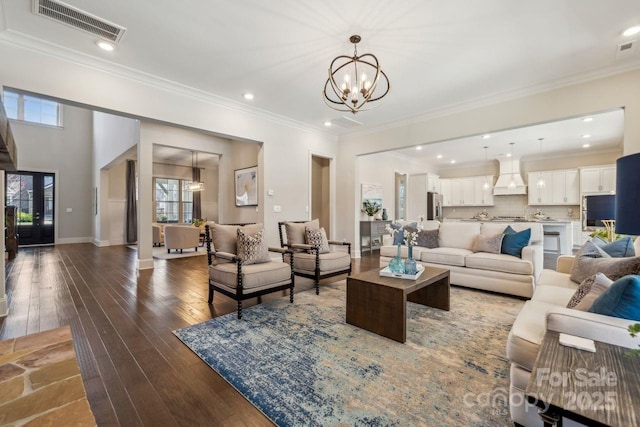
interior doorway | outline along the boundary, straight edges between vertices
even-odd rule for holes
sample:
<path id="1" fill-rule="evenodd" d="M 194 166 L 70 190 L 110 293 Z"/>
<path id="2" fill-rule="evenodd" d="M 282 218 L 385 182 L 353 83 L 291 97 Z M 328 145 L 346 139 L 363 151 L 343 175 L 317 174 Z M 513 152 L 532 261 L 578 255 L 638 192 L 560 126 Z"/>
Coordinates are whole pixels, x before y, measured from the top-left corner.
<path id="1" fill-rule="evenodd" d="M 330 185 L 331 179 L 331 159 L 324 157 L 312 155 L 311 162 L 311 219 L 318 218 L 321 228 L 323 226 L 329 239 L 332 232 L 330 228 L 331 216 L 331 190 Z"/>
<path id="2" fill-rule="evenodd" d="M 5 206 L 16 206 L 17 210 L 16 217 L 16 232 L 19 237 L 19 246 L 54 244 L 54 227 L 55 217 L 54 206 L 55 184 L 55 175 L 52 173 L 30 172 L 19 171 L 6 174 L 5 197 Z"/>
<path id="3" fill-rule="evenodd" d="M 406 208 L 407 174 L 402 174 L 395 172 L 395 219 L 406 219 Z"/>

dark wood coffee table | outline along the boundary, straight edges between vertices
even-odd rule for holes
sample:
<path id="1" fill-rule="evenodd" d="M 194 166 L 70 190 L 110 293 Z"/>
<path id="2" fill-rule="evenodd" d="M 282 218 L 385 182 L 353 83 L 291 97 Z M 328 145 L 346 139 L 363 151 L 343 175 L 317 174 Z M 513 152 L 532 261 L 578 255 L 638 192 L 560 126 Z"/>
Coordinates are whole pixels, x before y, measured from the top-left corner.
<path id="1" fill-rule="evenodd" d="M 388 277 L 380 277 L 378 269 L 354 275 L 347 278 L 346 322 L 351 324 L 402 343 L 406 342 L 406 302 L 408 301 L 444 310 L 450 311 L 450 291 L 449 270 L 430 267 L 425 267 L 425 272 L 416 280 L 411 280 Z"/>

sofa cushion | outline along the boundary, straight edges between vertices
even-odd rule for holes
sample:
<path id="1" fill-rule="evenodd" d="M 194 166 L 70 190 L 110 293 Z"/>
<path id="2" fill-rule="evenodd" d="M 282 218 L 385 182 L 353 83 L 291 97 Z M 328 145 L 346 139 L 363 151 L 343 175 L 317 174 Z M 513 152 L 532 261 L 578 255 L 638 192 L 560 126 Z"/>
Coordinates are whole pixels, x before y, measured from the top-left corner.
<path id="1" fill-rule="evenodd" d="M 589 308 L 589 312 L 636 321 L 640 321 L 640 276 L 636 275 L 627 275 L 617 280 L 593 302 L 593 305 Z"/>
<path id="2" fill-rule="evenodd" d="M 328 273 L 347 269 L 349 267 L 351 260 L 350 255 L 346 252 L 336 251 L 319 255 L 319 265 L 321 273 Z M 294 271 L 312 274 L 315 272 L 315 266 L 316 258 L 315 254 L 301 252 L 294 254 Z M 289 255 L 285 255 L 284 259 L 287 264 L 289 261 Z"/>
<path id="3" fill-rule="evenodd" d="M 417 246 L 428 248 L 434 248 L 438 247 L 438 238 L 439 232 L 438 228 L 433 230 L 420 230 L 417 235 Z"/>
<path id="4" fill-rule="evenodd" d="M 481 235 L 476 238 L 476 242 L 474 243 L 473 252 L 485 252 L 495 254 L 500 254 L 501 250 L 502 241 L 504 236 L 503 234 L 489 235 Z"/>
<path id="5" fill-rule="evenodd" d="M 239 259 L 246 265 L 271 262 L 266 241 L 263 236 L 265 230 L 261 230 L 254 235 L 250 235 L 244 232 L 242 227 L 237 229 L 237 254 Z"/>
<path id="6" fill-rule="evenodd" d="M 517 274 L 529 275 L 533 274 L 533 266 L 530 261 L 521 259 L 513 256 L 499 253 L 495 254 L 494 253 L 478 252 L 466 256 L 465 261 L 466 267 L 487 270 L 491 270 Z"/>
<path id="7" fill-rule="evenodd" d="M 531 229 L 531 236 L 529 241 L 529 245 L 543 242 L 543 227 L 541 223 L 521 222 L 516 222 L 508 224 L 497 222 L 484 222 L 481 227 L 481 234 L 486 235 L 491 235 L 505 232 L 503 231 L 508 227 L 517 232 L 527 229 Z"/>
<path id="8" fill-rule="evenodd" d="M 542 285 L 538 285 L 535 289 L 534 293 L 531 299 L 535 301 L 551 304 L 560 307 L 565 307 L 575 293 L 575 288 L 570 288 Z"/>
<path id="9" fill-rule="evenodd" d="M 437 247 L 439 248 L 430 249 L 422 252 L 420 256 L 420 260 L 426 262 L 438 264 L 444 264 L 456 266 L 465 266 L 465 258 L 469 255 L 474 253 L 467 249 L 454 248 L 450 247 Z"/>
<path id="10" fill-rule="evenodd" d="M 521 257 L 523 247 L 528 246 L 531 235 L 531 229 L 529 228 L 516 232 L 511 226 L 507 226 L 504 232 L 504 237 L 502 241 L 501 253 Z"/>
<path id="11" fill-rule="evenodd" d="M 537 283 L 538 286 L 543 285 L 559 287 L 568 288 L 574 292 L 578 284 L 571 280 L 569 274 L 564 273 L 553 270 L 548 269 L 544 269 L 541 273 Z"/>
<path id="12" fill-rule="evenodd" d="M 440 224 L 438 247 L 464 249 L 471 251 L 475 242 L 476 238 L 480 233 L 480 223 L 474 222 L 444 222 Z"/>
<path id="13" fill-rule="evenodd" d="M 320 253 L 326 253 L 330 251 L 329 245 L 325 230 L 322 226 L 319 230 L 315 230 L 310 228 L 305 228 L 306 241 L 308 245 L 317 246 Z"/>
<path id="14" fill-rule="evenodd" d="M 640 274 L 640 257 L 615 258 L 605 257 L 594 258 L 588 255 L 577 256 L 572 266 L 570 278 L 576 283 L 580 283 L 586 278 L 599 272 L 603 273 L 612 280 L 616 280 L 624 276 L 631 274 Z M 595 247 L 596 245 L 590 242 L 586 242 L 584 246 L 590 245 Z"/>
<path id="15" fill-rule="evenodd" d="M 568 308 L 572 308 L 583 311 L 587 311 L 591 306 L 597 297 L 601 294 L 611 285 L 612 281 L 603 274 L 598 272 L 596 275 L 593 275 L 584 280 L 576 290 L 570 301 L 568 303 L 566 307 Z"/>
<path id="16" fill-rule="evenodd" d="M 619 239 L 612 242 L 608 242 L 604 240 L 597 236 L 592 238 L 592 242 L 594 243 L 611 257 L 630 257 L 635 256 L 635 251 L 632 238 L 628 236 Z"/>
<path id="17" fill-rule="evenodd" d="M 307 222 L 300 223 L 294 222 L 285 222 L 286 241 L 287 245 L 298 244 L 303 244 L 307 243 L 305 239 L 305 229 L 308 228 L 314 230 L 319 230 L 319 219 L 315 219 Z"/>

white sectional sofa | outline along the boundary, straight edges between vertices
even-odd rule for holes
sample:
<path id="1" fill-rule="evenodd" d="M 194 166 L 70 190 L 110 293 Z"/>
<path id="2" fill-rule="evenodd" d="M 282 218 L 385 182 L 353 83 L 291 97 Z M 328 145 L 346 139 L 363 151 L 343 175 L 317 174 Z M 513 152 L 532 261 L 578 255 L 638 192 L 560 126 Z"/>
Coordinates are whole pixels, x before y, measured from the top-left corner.
<path id="1" fill-rule="evenodd" d="M 526 302 L 516 319 L 509 334 L 507 345 L 507 357 L 511 364 L 510 371 L 510 412 L 512 420 L 516 423 L 527 427 L 543 425 L 536 408 L 525 401 L 524 393 L 543 338 L 547 330 L 573 335 L 630 348 L 637 347 L 638 341 L 630 336 L 627 328 L 633 322 L 629 320 L 566 308 L 579 285 L 569 279 L 574 257 L 564 255 L 559 257 L 556 270 L 543 270 L 531 300 Z"/>
<path id="2" fill-rule="evenodd" d="M 423 229 L 438 229 L 438 247 L 430 249 L 419 246 L 413 247 L 413 258 L 424 265 L 449 269 L 451 284 L 492 291 L 528 298 L 533 295 L 538 278 L 543 269 L 543 231 L 541 223 L 515 222 L 511 223 L 497 222 L 445 222 L 429 221 L 424 224 Z M 473 252 L 475 240 L 480 235 L 488 236 L 502 233 L 509 224 L 517 232 L 531 228 L 530 244 L 522 249 L 522 259 L 511 255 L 480 252 Z M 386 235 L 380 251 L 380 267 L 386 266 L 397 253 L 397 246 L 393 245 L 393 237 Z M 402 257 L 407 258 L 407 247 L 402 245 Z"/>

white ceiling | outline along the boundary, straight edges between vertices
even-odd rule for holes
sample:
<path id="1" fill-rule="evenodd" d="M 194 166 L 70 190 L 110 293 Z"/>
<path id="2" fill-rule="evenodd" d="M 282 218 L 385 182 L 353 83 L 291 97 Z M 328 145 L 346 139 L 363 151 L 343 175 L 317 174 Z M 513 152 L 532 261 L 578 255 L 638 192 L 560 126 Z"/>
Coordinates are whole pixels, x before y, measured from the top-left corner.
<path id="1" fill-rule="evenodd" d="M 374 127 L 442 110 L 520 94 L 590 77 L 640 67 L 640 49 L 634 49 L 624 58 L 616 59 L 617 45 L 627 41 L 620 33 L 628 27 L 640 24 L 640 5 L 637 0 L 545 0 L 529 1 L 495 0 L 472 1 L 466 0 L 406 0 L 398 3 L 385 0 L 280 0 L 276 1 L 170 0 L 67 0 L 68 4 L 125 27 L 127 31 L 114 52 L 99 51 L 94 36 L 35 15 L 31 11 L 31 0 L 0 0 L 0 41 L 28 40 L 31 45 L 40 43 L 49 53 L 61 55 L 124 73 L 141 73 L 198 90 L 221 102 L 235 104 L 295 120 L 336 135 Z M 330 61 L 337 55 L 353 53 L 348 39 L 353 33 L 363 36 L 358 53 L 374 52 L 391 82 L 391 91 L 378 109 L 353 115 L 332 111 L 322 102 L 321 95 Z M 323 121 L 340 118 L 344 114 L 364 124 L 353 128 L 335 126 L 325 130 Z M 255 93 L 254 101 L 244 101 L 240 95 L 245 92 Z"/>

